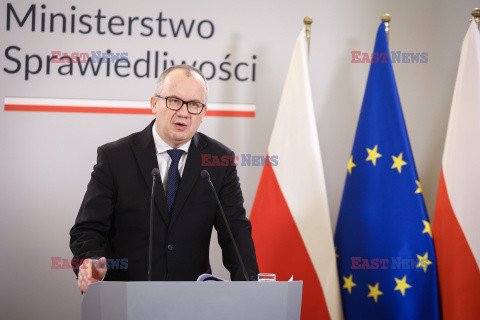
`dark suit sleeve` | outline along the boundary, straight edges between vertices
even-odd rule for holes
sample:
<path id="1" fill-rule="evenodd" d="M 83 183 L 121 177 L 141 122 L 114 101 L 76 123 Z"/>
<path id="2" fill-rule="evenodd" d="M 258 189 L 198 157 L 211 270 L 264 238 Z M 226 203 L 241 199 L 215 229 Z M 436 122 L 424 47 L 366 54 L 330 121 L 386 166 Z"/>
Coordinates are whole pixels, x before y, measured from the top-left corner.
<path id="1" fill-rule="evenodd" d="M 251 226 L 250 222 L 246 216 L 245 209 L 243 205 L 243 198 L 237 173 L 236 167 L 232 160 L 228 167 L 219 191 L 219 197 L 223 207 L 231 229 L 248 273 L 250 280 L 257 280 L 258 270 L 253 240 L 251 236 Z M 224 266 L 229 270 L 232 280 L 245 280 L 244 275 L 239 263 L 232 243 L 230 239 L 224 222 L 220 212 L 216 216 L 215 227 L 218 233 L 218 240 L 222 250 Z M 236 159 L 232 151 L 229 159 Z"/>
<path id="2" fill-rule="evenodd" d="M 97 162 L 93 170 L 89 184 L 73 227 L 70 229 L 70 247 L 74 257 L 72 261 L 94 257 L 101 257 L 106 255 L 107 236 L 110 228 L 115 202 L 115 193 L 114 180 L 108 164 L 107 154 L 100 146 L 97 151 Z M 78 274 L 78 269 L 74 269 L 75 273 Z"/>

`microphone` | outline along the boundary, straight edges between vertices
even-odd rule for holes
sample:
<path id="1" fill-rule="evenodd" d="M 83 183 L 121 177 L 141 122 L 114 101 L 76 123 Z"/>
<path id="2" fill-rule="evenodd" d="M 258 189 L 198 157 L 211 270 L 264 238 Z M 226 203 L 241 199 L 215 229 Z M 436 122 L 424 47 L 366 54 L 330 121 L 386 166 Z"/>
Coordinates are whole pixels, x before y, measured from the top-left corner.
<path id="1" fill-rule="evenodd" d="M 244 275 L 246 281 L 249 281 L 248 273 L 247 273 L 243 260 L 241 256 L 237 245 L 233 235 L 231 231 L 230 226 L 227 219 L 222 206 L 219 199 L 209 175 L 208 171 L 204 170 L 202 170 L 200 174 L 202 178 L 207 180 L 214 194 L 221 213 L 221 214 L 226 225 L 229 236 L 233 244 L 236 254 Z"/>
<path id="2" fill-rule="evenodd" d="M 154 205 L 154 198 L 157 178 L 160 177 L 160 173 L 158 168 L 154 168 L 152 171 L 153 182 L 152 183 L 151 195 L 150 220 L 149 242 L 148 264 L 148 274 L 147 272 L 148 281 L 151 281 L 152 258 L 153 236 L 153 227 Z"/>

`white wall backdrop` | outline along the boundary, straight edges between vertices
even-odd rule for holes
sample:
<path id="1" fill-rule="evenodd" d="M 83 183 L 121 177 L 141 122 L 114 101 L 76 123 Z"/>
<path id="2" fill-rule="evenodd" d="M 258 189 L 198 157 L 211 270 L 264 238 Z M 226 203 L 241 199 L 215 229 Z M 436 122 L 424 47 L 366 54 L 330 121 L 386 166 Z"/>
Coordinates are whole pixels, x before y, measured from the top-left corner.
<path id="1" fill-rule="evenodd" d="M 349 156 L 370 64 L 351 62 L 351 51 L 371 52 L 382 12 L 392 14 L 390 50 L 428 54 L 428 63 L 395 63 L 394 67 L 398 88 L 429 215 L 433 216 L 444 139 L 462 40 L 466 32 L 471 10 L 480 3 L 471 0 L 407 1 L 326 1 L 304 0 L 233 1 L 215 0 L 206 2 L 192 1 L 72 1 L 50 0 L 10 1 L 0 0 L 0 7 L 0 153 L 0 236 L 1 244 L 0 307 L 2 319 L 80 319 L 81 298 L 72 270 L 51 269 L 51 257 L 71 258 L 68 232 L 74 221 L 95 161 L 98 146 L 144 128 L 154 116 L 147 115 L 125 115 L 4 111 L 4 97 L 64 98 L 148 100 L 154 91 L 155 77 L 120 77 L 113 74 L 80 75 L 76 65 L 72 75 L 58 75 L 58 64 L 51 64 L 50 74 L 46 70 L 46 57 L 51 51 L 74 52 L 106 51 L 127 52 L 131 62 L 146 57 L 146 51 L 159 52 L 160 60 L 213 61 L 218 72 L 210 82 L 210 102 L 251 103 L 256 105 L 256 117 L 250 118 L 208 117 L 199 130 L 222 141 L 240 154 L 265 155 L 295 39 L 307 14 L 313 17 L 310 63 L 311 80 L 333 226 L 337 218 Z M 139 35 L 149 30 L 134 23 L 131 36 L 108 33 L 108 19 L 114 16 L 158 18 L 160 12 L 176 26 L 182 18 L 188 25 L 196 20 L 189 38 L 183 32 L 174 38 L 169 20 L 162 22 L 162 38 L 155 27 L 151 36 Z M 262 167 L 238 167 L 248 213 L 251 209 Z M 76 14 L 75 32 L 62 32 L 60 21 L 51 33 L 47 22 L 45 32 L 41 31 L 42 12 L 49 21 L 50 14 L 62 13 L 69 19 Z M 219 65 L 225 61 L 250 64 L 243 69 L 249 80 L 220 80 Z M 83 35 L 79 30 L 87 30 L 77 21 L 82 14 L 97 15 L 99 8 L 105 17 L 99 33 L 92 17 L 92 32 Z M 25 80 L 25 56 L 36 54 L 43 59 L 42 69 Z M 216 243 L 212 247 L 213 273 L 226 277 Z M 32 15 L 21 28 L 12 11 L 13 9 L 21 21 L 33 4 L 36 8 L 35 31 L 32 31 Z M 207 19 L 215 28 L 210 37 L 208 21 L 203 23 L 200 34 L 209 36 L 206 40 L 199 36 L 197 25 Z M 112 26 L 113 31 L 128 31 L 128 27 Z M 34 70 L 39 66 L 33 57 L 29 67 Z M 255 82 L 250 76 L 255 62 Z M 9 11 L 11 27 L 7 31 Z"/>

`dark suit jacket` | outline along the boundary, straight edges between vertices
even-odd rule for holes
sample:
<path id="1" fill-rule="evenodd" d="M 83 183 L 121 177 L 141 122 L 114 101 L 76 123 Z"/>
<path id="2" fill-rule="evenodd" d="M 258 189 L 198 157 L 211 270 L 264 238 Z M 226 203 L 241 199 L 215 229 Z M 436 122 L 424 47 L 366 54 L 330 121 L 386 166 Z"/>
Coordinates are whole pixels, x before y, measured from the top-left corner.
<path id="1" fill-rule="evenodd" d="M 168 213 L 165 194 L 160 181 L 155 193 L 154 236 L 152 274 L 152 280 L 195 280 L 200 274 L 211 273 L 209 261 L 209 245 L 213 226 L 217 229 L 219 243 L 222 249 L 224 266 L 230 271 L 232 280 L 245 280 L 222 218 L 218 210 L 216 201 L 207 181 L 200 176 L 202 168 L 208 171 L 223 206 L 250 278 L 255 281 L 258 271 L 253 241 L 251 237 L 251 225 L 245 214 L 242 195 L 236 169 L 234 165 L 201 167 L 201 153 L 220 157 L 234 155 L 232 151 L 217 141 L 197 132 L 192 139 L 185 166 L 171 214 Z M 75 259 L 106 256 L 110 260 L 105 280 L 126 281 L 147 281 L 150 208 L 150 198 L 152 182 L 152 169 L 158 167 L 152 131 L 153 122 L 142 131 L 99 147 L 97 160 L 75 223 L 70 232 L 70 246 Z"/>

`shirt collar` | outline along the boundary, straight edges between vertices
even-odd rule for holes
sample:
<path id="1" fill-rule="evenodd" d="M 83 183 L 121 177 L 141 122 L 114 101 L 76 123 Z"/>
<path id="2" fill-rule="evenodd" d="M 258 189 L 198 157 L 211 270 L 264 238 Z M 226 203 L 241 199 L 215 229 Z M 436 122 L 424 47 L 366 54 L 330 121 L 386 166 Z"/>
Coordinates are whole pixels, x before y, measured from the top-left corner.
<path id="1" fill-rule="evenodd" d="M 173 148 L 167 144 L 158 134 L 155 129 L 155 121 L 152 127 L 152 133 L 154 141 L 157 154 L 163 153 L 168 151 L 169 150 Z M 182 150 L 186 153 L 188 153 L 189 145 L 190 147 L 191 140 L 188 141 L 188 142 L 177 148 L 178 149 Z"/>

